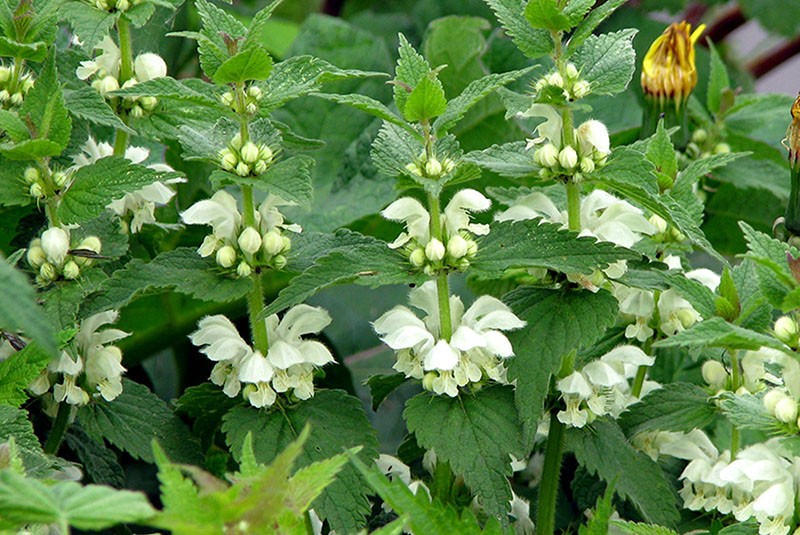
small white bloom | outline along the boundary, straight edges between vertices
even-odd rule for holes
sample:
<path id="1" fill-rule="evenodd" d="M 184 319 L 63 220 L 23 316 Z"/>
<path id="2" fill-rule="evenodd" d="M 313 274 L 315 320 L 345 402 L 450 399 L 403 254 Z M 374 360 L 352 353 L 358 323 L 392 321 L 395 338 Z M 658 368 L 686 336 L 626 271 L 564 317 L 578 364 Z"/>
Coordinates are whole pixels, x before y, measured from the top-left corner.
<path id="1" fill-rule="evenodd" d="M 702 375 L 707 384 L 716 389 L 722 389 L 727 381 L 729 376 L 728 373 L 723 364 L 715 360 L 707 360 L 702 367 Z"/>
<path id="2" fill-rule="evenodd" d="M 67 231 L 59 227 L 51 227 L 42 234 L 41 241 L 41 246 L 49 262 L 58 266 L 62 266 L 69 250 L 70 242 L 70 237 Z"/>
<path id="3" fill-rule="evenodd" d="M 189 335 L 191 342 L 196 346 L 200 348 L 200 352 L 204 354 L 212 361 L 225 361 L 232 360 L 238 362 L 252 352 L 250 346 L 242 339 L 233 323 L 226 317 L 222 315 L 206 316 L 198 322 L 198 330 Z"/>
<path id="4" fill-rule="evenodd" d="M 244 144 L 240 151 L 241 156 L 243 161 L 248 164 L 254 164 L 259 158 L 259 150 L 257 146 L 252 141 L 248 141 L 248 142 Z"/>
<path id="5" fill-rule="evenodd" d="M 396 240 L 388 246 L 394 249 L 401 247 L 413 239 L 423 245 L 427 244 L 430 238 L 430 214 L 419 201 L 410 197 L 403 197 L 398 199 L 385 208 L 381 213 L 384 218 L 392 221 L 403 222 L 406 226 L 407 232 L 401 233 Z"/>
<path id="6" fill-rule="evenodd" d="M 491 206 L 491 201 L 478 191 L 473 189 L 463 189 L 456 193 L 445 208 L 443 216 L 443 223 L 447 236 L 455 236 L 462 230 L 466 230 L 471 233 L 477 235 L 486 235 L 489 231 L 488 225 L 470 223 L 470 212 L 482 212 L 488 210 Z"/>
<path id="7" fill-rule="evenodd" d="M 558 159 L 559 151 L 553 143 L 548 142 L 534 152 L 534 161 L 543 167 L 552 168 L 558 163 Z"/>
<path id="8" fill-rule="evenodd" d="M 580 152 L 582 156 L 591 156 L 596 153 L 600 157 L 610 154 L 610 140 L 607 128 L 602 122 L 595 120 L 588 120 L 580 125 L 576 130 L 577 137 L 580 148 Z"/>
<path id="9" fill-rule="evenodd" d="M 167 74 L 167 66 L 163 59 L 158 55 L 154 53 L 144 53 L 137 56 L 134 61 L 134 70 L 136 78 L 139 82 L 143 82 L 157 78 L 165 77 Z"/>
<path id="10" fill-rule="evenodd" d="M 224 190 L 219 190 L 210 199 L 197 202 L 181 214 L 182 220 L 188 224 L 203 224 L 212 226 L 214 235 L 222 239 L 236 240 L 237 236 L 236 231 L 241 225 L 241 215 L 238 210 L 236 200 Z"/>
<path id="11" fill-rule="evenodd" d="M 262 247 L 262 238 L 259 232 L 255 228 L 247 226 L 238 236 L 238 246 L 246 253 L 253 255 Z"/>
<path id="12" fill-rule="evenodd" d="M 442 242 L 435 238 L 432 238 L 428 243 L 425 248 L 425 252 L 426 256 L 429 260 L 433 262 L 437 262 L 441 261 L 444 257 L 446 252 L 445 247 Z"/>

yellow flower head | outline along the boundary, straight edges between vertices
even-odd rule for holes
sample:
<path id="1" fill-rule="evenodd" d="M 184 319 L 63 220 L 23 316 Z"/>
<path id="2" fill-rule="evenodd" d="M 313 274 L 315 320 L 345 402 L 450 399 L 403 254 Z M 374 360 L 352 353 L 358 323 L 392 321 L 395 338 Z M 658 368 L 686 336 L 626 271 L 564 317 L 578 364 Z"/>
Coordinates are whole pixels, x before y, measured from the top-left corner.
<path id="1" fill-rule="evenodd" d="M 642 88 L 646 95 L 657 99 L 663 104 L 665 100 L 673 100 L 678 108 L 687 99 L 697 82 L 697 76 L 694 45 L 706 26 L 701 24 L 692 32 L 690 23 L 683 21 L 679 23 L 673 23 L 653 42 L 644 59 L 641 80 Z"/>
<path id="2" fill-rule="evenodd" d="M 789 150 L 790 160 L 792 167 L 798 166 L 800 163 L 800 94 L 799 94 L 791 108 L 792 121 L 788 128 L 786 138 L 783 142 L 784 146 Z"/>

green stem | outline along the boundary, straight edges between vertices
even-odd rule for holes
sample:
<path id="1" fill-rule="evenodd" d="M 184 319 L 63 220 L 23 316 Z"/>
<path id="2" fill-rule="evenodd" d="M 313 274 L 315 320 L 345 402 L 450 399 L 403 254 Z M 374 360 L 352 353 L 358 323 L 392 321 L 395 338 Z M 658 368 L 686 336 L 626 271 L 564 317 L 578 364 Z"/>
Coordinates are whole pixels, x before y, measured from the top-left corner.
<path id="1" fill-rule="evenodd" d="M 55 455 L 58 451 L 67 429 L 69 425 L 69 418 L 72 410 L 72 406 L 65 402 L 59 404 L 57 415 L 44 446 L 44 454 Z"/>
<path id="2" fill-rule="evenodd" d="M 738 352 L 737 350 L 729 350 L 732 373 L 732 391 L 735 393 L 742 385 L 742 379 L 739 361 Z M 739 429 L 732 423 L 731 438 L 731 460 L 735 460 L 736 455 L 738 452 L 740 444 L 740 436 Z"/>
<path id="3" fill-rule="evenodd" d="M 12 95 L 17 92 L 18 87 L 25 61 L 23 58 L 16 57 L 14 60 L 14 67 L 12 71 L 11 79 L 9 85 L 9 94 Z"/>
<path id="4" fill-rule="evenodd" d="M 129 139 L 129 133 L 126 131 L 118 128 L 115 132 L 113 154 L 119 156 L 124 156 L 128 147 Z M 120 115 L 120 119 L 127 125 L 127 113 L 123 111 Z"/>
<path id="5" fill-rule="evenodd" d="M 449 296 L 449 291 L 448 276 L 446 272 L 440 272 L 437 276 L 436 282 L 439 311 L 441 336 L 444 340 L 448 341 L 452 335 L 452 323 Z M 428 192 L 428 204 L 430 215 L 430 231 L 431 239 L 436 239 L 443 243 L 443 239 L 440 209 L 440 201 L 438 196 Z"/>
<path id="6" fill-rule="evenodd" d="M 253 186 L 241 186 L 243 202 L 243 225 L 255 227 L 255 207 L 253 193 Z"/>
<path id="7" fill-rule="evenodd" d="M 266 323 L 263 319 L 259 319 L 259 315 L 264 308 L 263 293 L 263 287 L 259 270 L 255 270 L 251 275 L 253 283 L 253 288 L 248 295 L 248 312 L 253 340 L 254 348 L 262 353 L 262 355 L 266 355 L 269 348 L 269 341 L 266 327 Z"/>
<path id="8" fill-rule="evenodd" d="M 246 97 L 243 82 L 235 85 L 234 93 L 237 104 L 237 110 L 240 120 L 240 135 L 242 144 L 249 142 L 248 117 L 246 106 Z"/>
<path id="9" fill-rule="evenodd" d="M 785 214 L 785 224 L 786 228 L 791 234 L 796 236 L 800 235 L 800 162 L 790 162 L 791 174 L 791 187 L 790 196 Z"/>
<path id="10" fill-rule="evenodd" d="M 553 535 L 555 526 L 555 512 L 558 493 L 565 434 L 565 425 L 558 420 L 554 411 L 551 415 L 539 496 L 536 527 L 538 535 Z"/>
<path id="11" fill-rule="evenodd" d="M 637 369 L 637 374 L 636 374 L 632 388 L 632 394 L 635 398 L 639 398 L 641 392 L 648 368 L 648 366 L 642 365 Z M 652 349 L 652 342 L 650 338 L 645 343 L 643 350 L 645 353 L 649 355 Z"/>
<path id="12" fill-rule="evenodd" d="M 568 221 L 568 225 L 570 230 L 577 232 L 581 231 L 580 209 L 581 211 L 580 184 L 576 183 L 571 179 L 566 182 Z"/>
<path id="13" fill-rule="evenodd" d="M 121 86 L 133 76 L 133 65 L 132 42 L 132 38 L 129 21 L 123 16 L 118 19 L 117 26 L 119 39 L 120 53 L 120 61 L 119 84 Z"/>

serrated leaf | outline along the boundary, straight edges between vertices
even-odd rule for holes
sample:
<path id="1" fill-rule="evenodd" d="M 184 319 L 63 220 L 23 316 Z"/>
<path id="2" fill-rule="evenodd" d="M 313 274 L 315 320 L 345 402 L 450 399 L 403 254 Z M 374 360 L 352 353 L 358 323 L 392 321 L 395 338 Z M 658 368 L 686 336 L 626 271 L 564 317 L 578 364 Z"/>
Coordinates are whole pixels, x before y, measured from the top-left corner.
<path id="1" fill-rule="evenodd" d="M 221 85 L 223 84 L 242 83 L 253 80 L 264 80 L 268 78 L 272 70 L 272 59 L 265 49 L 260 45 L 253 45 L 234 55 L 222 63 L 214 73 L 212 77 L 214 82 Z"/>
<path id="2" fill-rule="evenodd" d="M 548 31 L 543 29 L 532 28 L 523 17 L 524 3 L 520 0 L 484 0 L 495 14 L 500 23 L 522 53 L 531 59 L 536 59 L 550 53 L 553 49 L 553 42 Z"/>
<path id="3" fill-rule="evenodd" d="M 565 449 L 572 452 L 582 466 L 608 483 L 613 483 L 615 492 L 633 503 L 647 521 L 667 526 L 675 525 L 679 519 L 678 509 L 672 487 L 657 464 L 644 454 L 633 449 L 616 423 L 604 420 L 596 420 L 592 425 L 582 429 L 570 428 L 566 429 Z"/>
<path id="4" fill-rule="evenodd" d="M 88 8 L 84 2 L 80 1 L 70 1 L 63 4 L 60 11 L 60 15 L 72 26 L 74 32 L 82 42 L 84 49 L 91 51 L 109 32 L 116 22 L 116 15 L 96 9 Z"/>
<path id="5" fill-rule="evenodd" d="M 377 455 L 377 440 L 358 399 L 354 398 L 339 390 L 323 390 L 317 392 L 313 398 L 288 407 L 281 411 L 264 412 L 250 407 L 237 407 L 225 415 L 223 428 L 227 442 L 235 458 L 239 458 L 243 443 L 248 433 L 252 434 L 253 450 L 259 463 L 269 463 L 293 440 L 298 437 L 298 431 L 309 425 L 311 429 L 309 438 L 297 460 L 298 466 L 303 467 L 340 453 L 345 449 L 362 446 L 359 456 L 363 461 L 371 462 Z M 338 532 L 351 533 L 358 531 L 370 509 L 366 496 L 370 490 L 352 467 L 345 467 L 334 482 L 314 502 L 314 510 Z"/>
<path id="6" fill-rule="evenodd" d="M 125 194 L 153 183 L 181 177 L 179 173 L 161 172 L 139 165 L 133 164 L 128 160 L 120 156 L 110 156 L 96 161 L 94 164 L 79 168 L 74 174 L 72 184 L 63 195 L 58 207 L 58 215 L 63 223 L 81 223 L 99 216 L 111 201 L 122 198 Z"/>
<path id="7" fill-rule="evenodd" d="M 36 159 L 60 155 L 63 149 L 61 145 L 48 139 L 35 139 L 13 144 L 6 143 L 0 144 L 0 154 L 11 160 L 36 160 Z"/>
<path id="8" fill-rule="evenodd" d="M 419 135 L 414 128 L 410 125 L 402 118 L 398 116 L 382 103 L 365 95 L 355 94 L 313 93 L 313 95 L 336 103 L 348 105 L 377 117 L 383 120 L 403 128 L 413 135 Z"/>
<path id="9" fill-rule="evenodd" d="M 523 453 L 513 391 L 509 386 L 491 386 L 472 394 L 462 394 L 455 398 L 424 393 L 416 396 L 407 402 L 403 415 L 409 430 L 423 448 L 436 450 L 437 462 L 448 462 L 456 475 L 462 476 L 468 487 L 476 493 L 488 515 L 498 517 L 505 526 L 508 521 L 506 515 L 512 495 L 508 479 L 511 474 L 510 455 L 519 458 Z"/>
<path id="10" fill-rule="evenodd" d="M 623 533 L 627 535 L 679 535 L 674 530 L 661 526 L 649 524 L 621 521 L 616 520 L 610 523 Z"/>
<path id="11" fill-rule="evenodd" d="M 400 386 L 405 383 L 407 379 L 403 373 L 396 373 L 389 375 L 374 375 L 369 378 L 366 383 L 370 390 L 370 394 L 372 398 L 371 404 L 373 411 L 377 411 L 380 405 L 386 397 Z"/>
<path id="12" fill-rule="evenodd" d="M 788 425 L 776 419 L 772 413 L 768 411 L 760 399 L 749 394 L 743 395 L 736 395 L 726 392 L 721 396 L 721 400 L 719 405 L 722 412 L 731 423 L 738 428 L 759 430 L 771 434 L 795 434 Z"/>
<path id="13" fill-rule="evenodd" d="M 725 66 L 716 49 L 709 39 L 710 67 L 707 94 L 707 106 L 710 112 L 715 114 L 721 112 L 721 107 L 722 95 L 724 91 L 730 88 L 730 83 Z"/>
<path id="14" fill-rule="evenodd" d="M 500 74 L 490 74 L 473 81 L 456 97 L 447 103 L 446 109 L 436 120 L 433 125 L 433 129 L 439 136 L 443 135 L 460 121 L 470 109 L 494 91 L 516 80 L 532 71 L 536 67 L 522 69 Z"/>
<path id="15" fill-rule="evenodd" d="M 72 425 L 65 436 L 65 441 L 69 449 L 75 453 L 84 470 L 89 481 L 98 484 L 108 485 L 117 488 L 122 488 L 125 484 L 125 474 L 114 452 L 87 434 L 78 425 Z"/>
<path id="16" fill-rule="evenodd" d="M 146 387 L 123 378 L 123 392 L 112 402 L 99 401 L 82 407 L 78 414 L 78 421 L 87 433 L 97 440 L 104 440 L 125 451 L 135 458 L 153 463 L 154 459 L 149 440 L 155 439 L 173 459 L 187 463 L 199 463 L 202 459 L 197 439 L 192 436 L 187 426 L 173 414 L 166 404 Z"/>
<path id="17" fill-rule="evenodd" d="M 273 0 L 254 15 L 247 30 L 246 36 L 242 46 L 245 49 L 256 44 L 261 44 L 269 19 L 276 8 L 281 4 L 283 0 Z"/>
<path id="18" fill-rule="evenodd" d="M 619 423 L 627 436 L 631 436 L 641 432 L 655 430 L 688 432 L 695 428 L 700 429 L 704 428 L 712 422 L 716 413 L 715 407 L 709 401 L 709 394 L 699 386 L 686 383 L 672 383 L 649 393 L 638 402 L 632 405 L 620 416 Z"/>
<path id="19" fill-rule="evenodd" d="M 627 29 L 611 33 L 589 36 L 581 47 L 577 49 L 572 59 L 581 74 L 581 78 L 589 82 L 592 94 L 611 95 L 624 91 L 630 82 L 635 70 L 635 52 L 632 45 L 632 41 L 638 30 L 634 29 Z"/>
<path id="20" fill-rule="evenodd" d="M 486 149 L 469 152 L 464 155 L 463 161 L 471 163 L 505 177 L 518 178 L 538 176 L 539 167 L 533 162 L 532 155 L 526 151 L 526 142 L 518 141 L 497 145 L 493 145 Z"/>
<path id="21" fill-rule="evenodd" d="M 668 338 L 655 342 L 654 347 L 674 347 L 699 346 L 755 350 L 763 346 L 787 352 L 791 352 L 783 343 L 770 336 L 760 333 L 726 322 L 723 318 L 714 317 L 697 323 L 691 327 Z"/>
<path id="22" fill-rule="evenodd" d="M 602 290 L 596 293 L 571 290 L 556 290 L 522 287 L 504 296 L 504 302 L 510 306 L 516 315 L 527 322 L 524 328 L 508 334 L 516 356 L 510 360 L 508 370 L 509 378 L 516 381 L 516 405 L 524 427 L 525 445 L 531 446 L 538 422 L 542 415 L 544 401 L 547 394 L 551 375 L 560 370 L 562 357 L 574 350 L 591 345 L 602 336 L 606 329 L 616 321 L 618 310 L 617 300 L 610 293 Z"/>
<path id="23" fill-rule="evenodd" d="M 36 343 L 29 343 L 22 350 L 18 351 L 6 359 L 0 362 L 0 405 L 21 406 L 29 397 L 25 390 L 44 369 L 50 361 L 51 356 Z"/>
<path id="24" fill-rule="evenodd" d="M 419 136 L 413 136 L 405 130 L 388 123 L 384 123 L 379 131 L 377 136 L 373 142 L 370 154 L 372 162 L 379 171 L 387 176 L 394 177 L 407 174 L 408 170 L 404 167 L 409 163 L 414 162 L 424 148 Z"/>
<path id="25" fill-rule="evenodd" d="M 607 265 L 620 260 L 634 260 L 641 258 L 639 254 L 608 242 L 597 241 L 591 237 L 580 237 L 575 233 L 562 228 L 559 224 L 545 222 L 538 220 L 510 221 L 496 222 L 492 224 L 490 233 L 479 240 L 479 250 L 471 266 L 476 273 L 485 278 L 501 276 L 507 268 L 543 267 L 567 273 L 581 273 L 588 274 L 597 269 L 604 269 Z"/>
<path id="26" fill-rule="evenodd" d="M 271 193 L 286 201 L 292 202 L 305 209 L 310 208 L 313 200 L 312 171 L 315 161 L 312 157 L 304 155 L 298 155 L 280 161 L 270 166 L 266 172 L 256 177 L 241 177 L 237 175 L 219 170 L 214 171 L 209 178 L 215 187 L 220 187 L 227 184 L 235 184 L 252 186 L 259 190 Z"/>
<path id="27" fill-rule="evenodd" d="M 352 283 L 373 287 L 391 284 L 407 284 L 413 280 L 420 281 L 424 279 L 420 275 L 412 276 L 407 259 L 398 252 L 389 248 L 386 243 L 363 235 L 360 242 L 346 250 L 336 251 L 318 259 L 315 264 L 293 279 L 287 287 L 281 291 L 276 299 L 266 307 L 260 316 L 264 317 L 304 301 L 312 295 L 323 289 L 334 285 Z"/>
<path id="28" fill-rule="evenodd" d="M 176 412 L 183 413 L 194 419 L 193 428 L 195 434 L 205 440 L 212 440 L 215 431 L 221 427 L 224 414 L 233 407 L 239 404 L 240 400 L 236 398 L 230 398 L 217 386 L 210 383 L 203 383 L 199 385 L 187 388 L 177 401 L 175 406 Z"/>
<path id="29" fill-rule="evenodd" d="M 526 19 L 533 28 L 538 28 L 557 31 L 562 31 L 571 29 L 572 25 L 570 20 L 562 11 L 562 9 L 557 0 L 530 0 L 526 5 L 524 13 Z"/>
<path id="30" fill-rule="evenodd" d="M 202 21 L 202 30 L 197 34 L 190 36 L 184 33 L 188 37 L 198 39 L 198 50 L 200 57 L 200 63 L 203 70 L 208 77 L 213 78 L 218 69 L 231 56 L 223 35 L 227 36 L 229 39 L 236 40 L 246 35 L 246 28 L 230 14 L 205 0 L 197 0 L 196 7 Z"/>
<path id="31" fill-rule="evenodd" d="M 676 153 L 669 134 L 665 128 L 663 120 L 658 122 L 657 128 L 648 145 L 646 153 L 647 158 L 655 167 L 656 173 L 661 173 L 670 178 L 670 182 L 674 182 L 678 169 L 678 165 Z"/>
<path id="32" fill-rule="evenodd" d="M 33 427 L 26 411 L 10 406 L 0 405 L 0 444 L 4 444 L 13 438 L 17 449 L 21 457 L 27 473 L 32 474 L 40 473 L 53 464 L 44 453 L 37 437 L 34 433 Z"/>
<path id="33" fill-rule="evenodd" d="M 748 246 L 748 252 L 745 256 L 766 267 L 777 277 L 780 282 L 788 288 L 793 288 L 797 285 L 787 260 L 787 255 L 791 252 L 788 244 L 775 239 L 762 232 L 757 231 L 745 222 L 740 222 L 739 225 L 742 230 Z"/>
<path id="34" fill-rule="evenodd" d="M 34 86 L 27 94 L 19 111 L 19 116 L 24 119 L 28 117 L 36 129 L 35 133 L 38 139 L 46 139 L 53 143 L 63 150 L 69 142 L 72 128 L 72 123 L 65 105 L 58 77 L 55 60 L 55 47 L 53 47 L 42 67 Z"/>
<path id="35" fill-rule="evenodd" d="M 149 96 L 186 102 L 223 110 L 221 103 L 215 96 L 213 92 L 213 86 L 200 80 L 177 80 L 167 76 L 144 81 L 132 86 L 109 93 L 113 96 L 132 97 Z"/>
<path id="36" fill-rule="evenodd" d="M 607 535 L 609 531 L 609 521 L 614 512 L 612 500 L 614 496 L 613 490 L 611 486 L 607 486 L 603 495 L 598 498 L 595 506 L 591 513 L 589 521 L 585 525 L 581 525 L 579 529 L 578 535 Z"/>
<path id="37" fill-rule="evenodd" d="M 38 62 L 43 61 L 47 55 L 47 45 L 43 42 L 22 43 L 0 35 L 0 57 L 5 57 L 18 58 Z"/>
<path id="38" fill-rule="evenodd" d="M 586 40 L 592 33 L 603 21 L 614 13 L 614 11 L 624 4 L 628 0 L 609 0 L 592 10 L 584 20 L 580 22 L 572 34 L 567 45 L 567 57 L 571 56 Z"/>
<path id="39" fill-rule="evenodd" d="M 14 142 L 19 142 L 30 138 L 30 133 L 27 127 L 17 114 L 7 110 L 0 110 L 0 133 L 5 133 L 6 136 Z"/>
<path id="40" fill-rule="evenodd" d="M 105 310 L 121 308 L 143 293 L 152 290 L 174 289 L 178 292 L 206 301 L 221 302 L 230 302 L 244 297 L 252 287 L 252 281 L 248 278 L 230 278 L 219 273 L 218 268 L 212 259 L 200 257 L 194 249 L 179 248 L 160 254 L 148 264 L 137 258 L 130 262 L 122 269 L 117 270 L 103 285 L 101 292 L 90 296 L 80 312 L 84 317 Z"/>
<path id="41" fill-rule="evenodd" d="M 111 127 L 118 130 L 123 130 L 129 133 L 136 133 L 122 121 L 111 108 L 105 98 L 98 93 L 95 89 L 90 86 L 85 86 L 75 90 L 65 89 L 63 93 L 65 104 L 70 113 L 77 118 L 87 120 L 95 124 Z"/>
<path id="42" fill-rule="evenodd" d="M 394 86 L 394 100 L 397 108 L 405 117 L 405 107 L 411 91 L 426 78 L 431 74 L 431 68 L 427 61 L 419 54 L 402 34 L 399 34 L 399 44 L 398 53 L 399 57 L 397 63 L 395 73 L 397 83 Z M 441 90 L 441 83 L 439 87 Z"/>
<path id="43" fill-rule="evenodd" d="M 423 77 L 408 95 L 402 110 L 404 116 L 408 122 L 427 121 L 442 114 L 446 109 L 447 103 L 441 83 L 431 75 Z"/>
<path id="44" fill-rule="evenodd" d="M 41 308 L 37 305 L 35 291 L 23 274 L 14 268 L 4 259 L 0 257 L 0 329 L 12 332 L 21 332 L 36 341 L 51 356 L 57 355 L 57 348 L 55 334 L 52 327 L 48 322 Z"/>

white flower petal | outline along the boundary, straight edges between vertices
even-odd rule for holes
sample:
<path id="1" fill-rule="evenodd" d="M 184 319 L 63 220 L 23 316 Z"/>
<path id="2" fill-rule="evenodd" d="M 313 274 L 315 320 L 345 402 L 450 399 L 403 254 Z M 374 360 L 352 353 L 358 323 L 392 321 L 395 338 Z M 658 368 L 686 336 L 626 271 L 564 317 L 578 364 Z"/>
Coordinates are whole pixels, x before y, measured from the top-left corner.
<path id="1" fill-rule="evenodd" d="M 458 364 L 460 353 L 444 340 L 440 340 L 436 345 L 427 352 L 423 360 L 423 365 L 425 370 L 452 370 Z"/>

